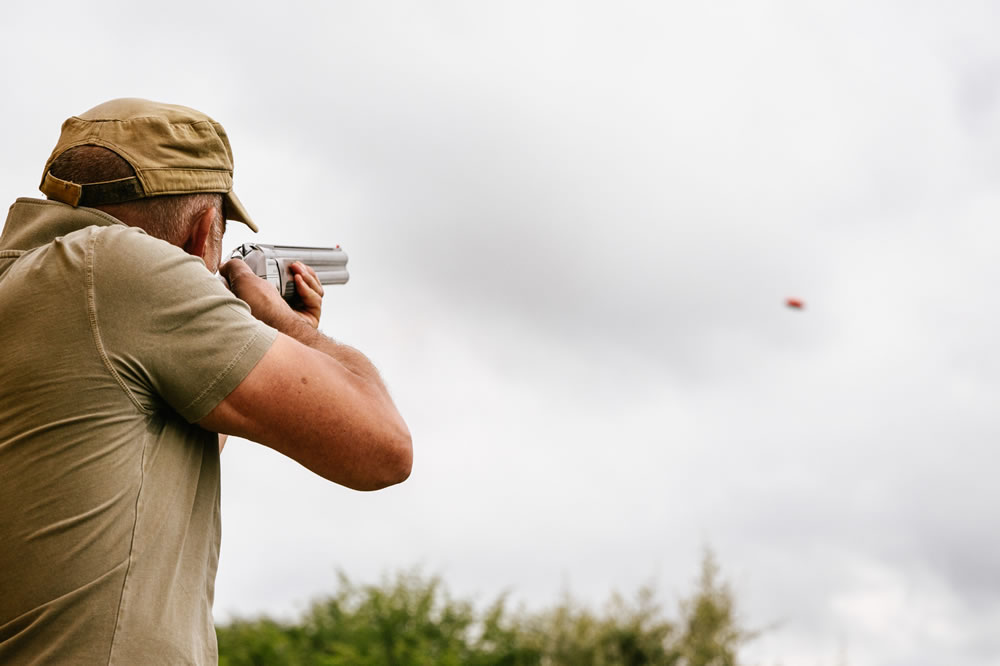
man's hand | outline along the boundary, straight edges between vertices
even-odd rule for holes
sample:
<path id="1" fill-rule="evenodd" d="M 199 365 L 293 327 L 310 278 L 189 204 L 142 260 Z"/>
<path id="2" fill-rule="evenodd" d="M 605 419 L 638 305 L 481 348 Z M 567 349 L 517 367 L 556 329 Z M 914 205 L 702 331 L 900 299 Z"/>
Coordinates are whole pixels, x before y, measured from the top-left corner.
<path id="1" fill-rule="evenodd" d="M 270 283 L 256 275 L 243 260 L 238 258 L 229 260 L 220 267 L 219 272 L 226 279 L 230 289 L 236 296 L 248 304 L 254 317 L 278 330 L 293 335 L 290 330 L 296 328 L 293 322 L 304 323 L 314 329 L 318 327 L 322 304 L 323 288 L 314 271 L 300 262 L 293 263 L 291 267 L 295 277 L 297 291 L 303 302 L 302 310 L 292 309 Z"/>
<path id="2" fill-rule="evenodd" d="M 314 328 L 318 329 L 322 307 L 322 299 L 324 295 L 324 289 L 314 269 L 303 263 L 296 261 L 290 267 L 294 275 L 297 292 L 301 301 L 301 305 L 293 309 L 297 314 Z"/>

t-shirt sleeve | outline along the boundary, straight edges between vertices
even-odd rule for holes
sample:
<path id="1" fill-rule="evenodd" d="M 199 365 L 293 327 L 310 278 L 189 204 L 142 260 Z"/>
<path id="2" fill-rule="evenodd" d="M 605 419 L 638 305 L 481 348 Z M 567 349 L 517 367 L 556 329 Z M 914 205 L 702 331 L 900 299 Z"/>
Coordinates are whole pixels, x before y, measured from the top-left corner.
<path id="1" fill-rule="evenodd" d="M 88 302 L 95 341 L 111 373 L 140 410 L 152 411 L 167 405 L 191 423 L 200 420 L 236 388 L 269 349 L 278 332 L 252 317 L 249 307 L 230 293 L 218 278 L 210 273 L 201 260 L 134 227 L 105 227 L 93 235 L 88 256 Z"/>

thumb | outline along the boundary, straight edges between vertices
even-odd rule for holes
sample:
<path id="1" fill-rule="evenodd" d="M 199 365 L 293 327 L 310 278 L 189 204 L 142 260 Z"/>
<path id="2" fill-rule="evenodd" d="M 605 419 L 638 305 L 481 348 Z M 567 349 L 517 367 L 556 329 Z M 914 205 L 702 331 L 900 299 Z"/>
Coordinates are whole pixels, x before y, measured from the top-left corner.
<path id="1" fill-rule="evenodd" d="M 219 273 L 231 284 L 241 277 L 254 274 L 247 264 L 241 258 L 235 258 L 227 261 L 219 267 Z"/>

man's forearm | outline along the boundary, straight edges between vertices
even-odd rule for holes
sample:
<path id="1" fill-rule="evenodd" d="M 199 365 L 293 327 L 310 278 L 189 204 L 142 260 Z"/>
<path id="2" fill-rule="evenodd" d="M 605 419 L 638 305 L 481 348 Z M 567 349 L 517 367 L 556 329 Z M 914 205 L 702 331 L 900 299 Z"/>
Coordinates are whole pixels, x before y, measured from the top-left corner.
<path id="1" fill-rule="evenodd" d="M 370 382 L 381 392 L 388 395 L 388 391 L 383 382 L 377 369 L 365 355 L 353 347 L 335 341 L 296 317 L 288 317 L 278 323 L 277 329 L 301 343 L 325 354 L 336 360 L 346 369 L 363 380 Z"/>

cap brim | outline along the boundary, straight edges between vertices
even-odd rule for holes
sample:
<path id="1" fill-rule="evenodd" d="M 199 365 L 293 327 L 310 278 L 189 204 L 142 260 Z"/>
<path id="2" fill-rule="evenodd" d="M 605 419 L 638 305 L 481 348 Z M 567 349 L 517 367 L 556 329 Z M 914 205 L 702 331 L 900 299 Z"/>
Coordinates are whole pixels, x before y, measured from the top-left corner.
<path id="1" fill-rule="evenodd" d="M 231 191 L 225 194 L 225 204 L 226 218 L 244 223 L 254 232 L 258 232 L 258 228 L 234 192 Z"/>

